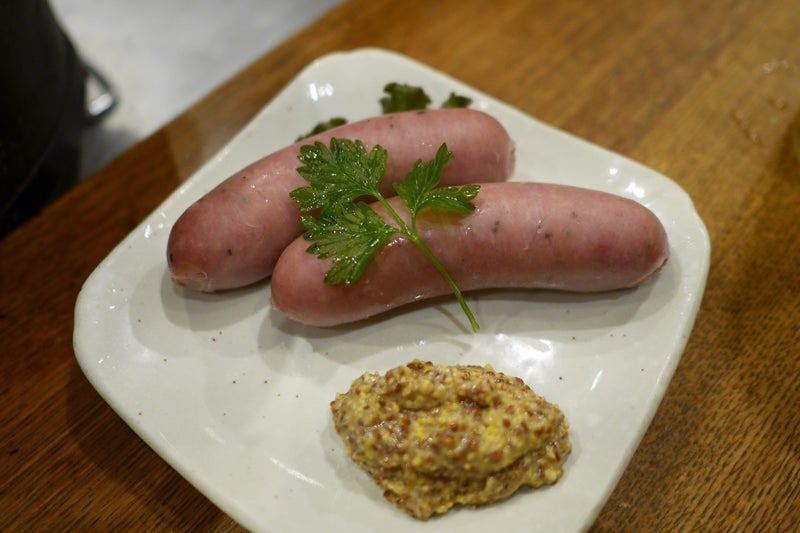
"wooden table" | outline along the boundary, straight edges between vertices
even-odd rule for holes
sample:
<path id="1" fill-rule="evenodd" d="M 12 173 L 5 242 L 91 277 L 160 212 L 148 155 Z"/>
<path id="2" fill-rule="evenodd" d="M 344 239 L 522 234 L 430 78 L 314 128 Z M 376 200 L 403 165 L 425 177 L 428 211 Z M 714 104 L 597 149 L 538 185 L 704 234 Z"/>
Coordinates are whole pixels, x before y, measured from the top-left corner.
<path id="1" fill-rule="evenodd" d="M 691 194 L 711 236 L 712 260 L 705 296 L 688 346 L 653 422 L 593 529 L 597 531 L 786 531 L 800 520 L 800 142 L 791 143 L 790 126 L 800 106 L 800 11 L 796 0 L 689 1 L 638 0 L 500 1 L 458 0 L 355 0 L 346 3 L 273 50 L 0 242 L 0 351 L 3 384 L 0 388 L 0 530 L 134 531 L 220 531 L 240 529 L 149 449 L 98 396 L 79 370 L 72 349 L 73 306 L 82 283 L 115 244 L 215 152 L 311 60 L 327 52 L 372 45 L 392 49 L 422 61 L 551 124 L 634 159 L 676 180 Z"/>

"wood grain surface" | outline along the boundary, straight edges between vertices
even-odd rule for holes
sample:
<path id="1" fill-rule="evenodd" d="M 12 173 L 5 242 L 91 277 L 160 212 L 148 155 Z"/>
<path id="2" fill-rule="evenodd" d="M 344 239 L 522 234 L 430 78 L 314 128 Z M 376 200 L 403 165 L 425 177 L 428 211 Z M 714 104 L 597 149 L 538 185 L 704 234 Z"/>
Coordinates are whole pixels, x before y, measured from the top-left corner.
<path id="1" fill-rule="evenodd" d="M 233 531 L 241 529 L 152 452 L 99 397 L 78 368 L 72 347 L 73 310 L 78 291 L 92 270 L 143 218 L 211 156 L 312 59 L 331 51 L 374 45 L 397 51 L 445 72 L 548 123 L 634 159 L 674 179 L 691 195 L 712 239 L 712 257 L 706 292 L 690 341 L 651 426 L 591 531 L 791 531 L 800 520 L 800 140 L 800 126 L 791 134 L 800 103 L 800 8 L 795 0 L 712 0 L 707 2 L 648 0 L 438 0 L 356 0 L 347 2 L 250 65 L 162 129 L 121 156 L 0 242 L 0 531 Z"/>

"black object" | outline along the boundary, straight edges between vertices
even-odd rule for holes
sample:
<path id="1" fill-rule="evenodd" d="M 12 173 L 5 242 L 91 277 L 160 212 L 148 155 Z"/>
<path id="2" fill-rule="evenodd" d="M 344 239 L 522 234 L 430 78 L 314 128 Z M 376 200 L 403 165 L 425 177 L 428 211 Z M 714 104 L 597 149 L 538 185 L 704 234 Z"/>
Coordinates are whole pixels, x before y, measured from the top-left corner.
<path id="1" fill-rule="evenodd" d="M 81 134 L 86 122 L 85 100 L 87 72 L 74 47 L 56 20 L 47 0 L 0 0 L 0 239 L 76 183 L 79 171 Z"/>

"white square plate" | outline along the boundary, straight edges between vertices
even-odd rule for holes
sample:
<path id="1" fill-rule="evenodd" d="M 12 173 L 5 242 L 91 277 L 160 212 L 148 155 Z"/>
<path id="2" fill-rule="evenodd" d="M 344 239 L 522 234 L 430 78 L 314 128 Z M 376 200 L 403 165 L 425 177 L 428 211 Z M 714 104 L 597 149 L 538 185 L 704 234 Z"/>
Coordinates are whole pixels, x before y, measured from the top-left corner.
<path id="1" fill-rule="evenodd" d="M 685 347 L 704 289 L 710 254 L 709 237 L 688 196 L 674 182 L 643 166 L 546 125 L 458 81 L 400 55 L 374 48 L 328 55 L 312 63 L 251 121 L 233 140 L 124 239 L 87 279 L 76 304 L 74 343 L 77 359 L 88 379 L 115 411 L 164 459 L 224 511 L 247 528 L 257 531 L 397 532 L 428 531 L 484 532 L 502 524 L 505 531 L 578 531 L 589 527 L 611 492 L 649 424 Z M 352 121 L 379 113 L 383 86 L 390 80 L 423 86 L 437 106 L 453 91 L 473 98 L 472 107 L 489 112 L 503 123 L 517 143 L 517 169 L 513 180 L 557 182 L 599 189 L 633 198 L 653 210 L 667 228 L 672 258 L 653 281 L 637 289 L 589 296 L 538 291 L 496 291 L 467 296 L 483 330 L 471 334 L 455 301 L 443 300 L 355 326 L 325 330 L 299 326 L 269 308 L 269 282 L 223 294 L 194 294 L 173 286 L 165 264 L 166 241 L 172 224 L 185 208 L 218 182 L 253 161 L 289 143 L 319 122 L 340 115 Z M 346 457 L 343 444 L 333 430 L 328 403 L 364 371 L 383 371 L 418 357 L 441 364 L 492 364 L 496 370 L 521 377 L 538 393 L 561 407 L 570 423 L 573 446 L 563 477 L 555 486 L 520 492 L 509 500 L 477 510 L 459 509 L 427 522 L 418 522 L 384 500 L 378 487 Z"/>

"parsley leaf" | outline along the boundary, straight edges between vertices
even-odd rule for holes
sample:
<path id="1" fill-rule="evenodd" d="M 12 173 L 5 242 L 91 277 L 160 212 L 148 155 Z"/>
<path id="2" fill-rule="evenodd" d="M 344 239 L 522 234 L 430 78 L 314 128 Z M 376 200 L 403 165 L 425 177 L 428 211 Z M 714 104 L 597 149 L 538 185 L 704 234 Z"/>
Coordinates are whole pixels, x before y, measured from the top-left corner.
<path id="1" fill-rule="evenodd" d="M 426 109 L 431 102 L 430 98 L 421 87 L 414 86 L 393 82 L 384 86 L 384 91 L 388 96 L 381 98 L 380 102 L 384 114 L 403 111 Z"/>
<path id="2" fill-rule="evenodd" d="M 296 138 L 296 142 L 306 139 L 312 136 L 345 124 L 348 122 L 346 118 L 342 117 L 334 117 L 326 121 L 319 123 L 307 133 L 300 136 Z"/>
<path id="3" fill-rule="evenodd" d="M 404 111 L 427 109 L 432 102 L 422 87 L 394 82 L 384 85 L 384 92 L 388 95 L 379 100 L 383 114 Z M 348 123 L 347 119 L 343 117 L 335 117 L 319 123 L 307 133 L 296 138 L 295 143 L 315 135 Z M 471 106 L 472 99 L 451 92 L 447 100 L 442 103 L 440 108 L 465 108 Z"/>
<path id="4" fill-rule="evenodd" d="M 290 197 L 298 203 L 302 211 L 322 210 L 322 215 L 341 211 L 356 199 L 362 196 L 373 196 L 377 191 L 385 173 L 387 154 L 386 150 L 377 145 L 368 153 L 362 141 L 355 140 L 332 138 L 329 147 L 318 141 L 311 145 L 301 146 L 298 158 L 303 165 L 297 169 L 298 173 L 309 182 L 310 186 L 291 191 Z"/>
<path id="5" fill-rule="evenodd" d="M 444 101 L 441 107 L 444 108 L 464 108 L 468 107 L 472 103 L 471 99 L 465 96 L 456 95 L 455 93 L 451 92 L 447 100 Z"/>
<path id="6" fill-rule="evenodd" d="M 433 160 L 426 162 L 418 161 L 403 181 L 395 184 L 396 191 L 409 212 L 409 221 L 404 220 L 380 192 L 379 188 L 385 172 L 387 151 L 378 145 L 368 152 L 362 142 L 333 138 L 329 147 L 320 142 L 302 146 L 298 158 L 303 164 L 297 172 L 309 182 L 309 186 L 298 188 L 290 193 L 291 198 L 299 204 L 305 239 L 312 243 L 306 250 L 320 258 L 331 258 L 333 265 L 324 278 L 325 283 L 351 285 L 361 276 L 369 263 L 395 233 L 404 235 L 419 248 L 447 282 L 465 313 L 474 331 L 479 331 L 479 326 L 454 280 L 445 267 L 435 256 L 416 231 L 416 217 L 424 209 L 437 209 L 467 215 L 473 212 L 474 206 L 471 202 L 479 192 L 479 185 L 438 188 L 445 167 L 453 156 L 445 144 L 441 145 Z M 372 197 L 383 205 L 396 225 L 389 224 L 362 199 Z"/>
<path id="7" fill-rule="evenodd" d="M 397 230 L 385 222 L 376 212 L 363 202 L 346 206 L 336 217 L 324 216 L 318 218 L 308 215 L 301 216 L 301 222 L 305 231 L 305 238 L 314 242 L 306 250 L 320 258 L 333 257 L 333 266 L 326 274 L 324 281 L 329 284 L 343 283 L 349 286 L 360 277 L 367 265 Z"/>
<path id="8" fill-rule="evenodd" d="M 454 212 L 464 215 L 471 214 L 474 210 L 474 206 L 471 202 L 478 193 L 479 185 L 469 185 L 461 187 L 450 187 L 438 188 L 445 167 L 452 158 L 452 153 L 447 150 L 446 144 L 442 144 L 438 150 L 434 159 L 428 162 L 418 161 L 405 180 L 394 185 L 395 189 L 409 210 L 413 221 L 421 209 L 430 208 Z"/>
<path id="9" fill-rule="evenodd" d="M 383 97 L 380 101 L 382 108 L 384 114 L 403 111 L 427 109 L 432 102 L 428 94 L 420 87 L 401 83 L 393 82 L 385 85 L 384 91 L 388 96 Z M 447 99 L 442 103 L 441 108 L 466 108 L 472 103 L 471 99 L 465 96 L 457 95 L 452 91 Z"/>

